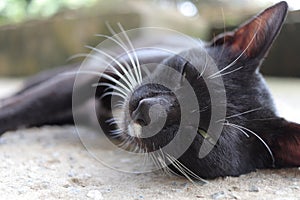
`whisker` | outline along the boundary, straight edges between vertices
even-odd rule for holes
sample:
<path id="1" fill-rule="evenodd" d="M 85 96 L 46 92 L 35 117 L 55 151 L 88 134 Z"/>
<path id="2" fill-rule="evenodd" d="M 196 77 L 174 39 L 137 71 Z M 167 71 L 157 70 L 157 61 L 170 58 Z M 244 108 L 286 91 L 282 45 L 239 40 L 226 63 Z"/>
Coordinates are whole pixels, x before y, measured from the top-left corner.
<path id="1" fill-rule="evenodd" d="M 164 166 L 168 175 L 170 176 L 171 175 L 176 173 L 170 169 L 166 163 L 165 159 L 166 161 L 166 156 L 165 155 L 161 148 L 159 148 L 160 152 L 161 152 L 161 156 L 163 160 L 164 164 Z"/>
<path id="2" fill-rule="evenodd" d="M 87 58 L 88 57 L 92 58 L 95 57 L 96 59 L 96 56 L 93 56 L 88 53 L 80 53 L 73 55 L 69 57 L 66 61 L 68 62 L 72 60 L 73 59 L 84 57 Z"/>
<path id="3" fill-rule="evenodd" d="M 272 159 L 272 165 L 275 166 L 275 159 L 271 149 L 270 148 L 264 140 L 257 134 L 251 130 L 245 127 L 235 124 L 233 124 L 228 122 L 226 123 L 236 127 L 247 131 L 254 135 L 255 137 L 259 139 L 266 148 L 270 155 Z"/>
<path id="4" fill-rule="evenodd" d="M 103 73 L 100 77 L 102 77 L 108 80 L 113 82 L 121 87 L 129 93 L 131 92 L 131 89 L 126 86 L 118 80 L 109 75 Z"/>
<path id="5" fill-rule="evenodd" d="M 96 36 L 104 37 L 111 40 L 121 47 L 126 53 L 133 64 L 133 59 L 128 50 L 127 46 L 125 46 L 120 42 L 112 37 L 106 35 L 100 34 L 96 34 Z M 124 71 L 123 69 L 124 74 L 125 73 L 128 71 L 131 74 L 128 76 L 132 77 L 131 80 L 135 82 L 132 82 L 133 85 L 136 85 L 137 83 L 132 72 L 132 68 L 126 63 L 127 71 L 126 70 Z"/>
<path id="6" fill-rule="evenodd" d="M 112 95 L 121 97 L 122 98 L 125 100 L 128 98 L 122 94 L 115 91 L 112 92 L 107 92 L 101 95 L 100 98 L 101 99 L 105 98 L 104 97 Z"/>
<path id="7" fill-rule="evenodd" d="M 183 174 L 185 178 L 186 177 L 194 186 L 195 184 L 195 183 L 185 171 L 186 170 L 182 169 L 182 167 L 178 164 L 176 159 L 173 159 L 170 155 L 169 157 L 167 153 L 167 158 L 178 171 Z"/>
<path id="8" fill-rule="evenodd" d="M 250 136 L 242 129 L 231 124 L 227 122 L 223 123 L 223 125 L 229 126 L 234 128 L 242 132 L 245 136 L 249 138 Z"/>
<path id="9" fill-rule="evenodd" d="M 141 148 L 142 149 L 142 153 L 144 156 L 143 160 L 143 164 L 142 165 L 145 170 L 146 164 L 148 161 L 149 156 L 148 152 L 145 152 L 147 151 Z"/>
<path id="10" fill-rule="evenodd" d="M 111 76 L 107 75 L 108 74 L 92 71 L 81 70 L 79 71 L 66 72 L 59 74 L 62 75 L 76 75 L 81 74 L 94 75 L 99 77 L 102 78 L 102 77 L 115 83 L 120 86 L 124 89 L 129 92 L 130 92 L 132 91 L 119 81 Z"/>
<path id="11" fill-rule="evenodd" d="M 126 46 L 126 45 L 123 41 L 115 31 L 109 23 L 109 22 L 106 21 L 105 23 L 111 34 L 117 38 L 120 43 L 124 46 Z"/>
<path id="12" fill-rule="evenodd" d="M 226 117 L 226 119 L 228 119 L 236 117 L 247 114 L 257 111 L 262 109 L 264 107 L 261 107 L 253 109 L 240 113 L 236 114 Z"/>
<path id="13" fill-rule="evenodd" d="M 113 117 L 109 119 L 104 122 L 107 123 L 110 125 L 117 124 L 121 122 L 121 120 L 117 118 Z"/>
<path id="14" fill-rule="evenodd" d="M 86 45 L 85 47 L 95 51 L 98 53 L 99 53 L 107 57 L 117 64 L 125 74 L 126 71 L 122 64 L 117 60 L 110 55 L 103 51 L 99 49 Z M 132 84 L 130 83 L 128 82 L 130 82 L 130 78 L 121 74 L 117 69 L 110 64 L 108 65 L 111 66 L 111 67 L 120 78 L 122 78 L 123 81 L 128 85 L 131 90 L 133 90 Z M 107 62 L 106 60 L 105 62 Z"/>
<path id="15" fill-rule="evenodd" d="M 243 68 L 245 66 L 241 66 L 241 67 L 235 69 L 231 71 L 217 75 L 210 78 L 211 79 L 212 79 L 225 76 L 226 75 L 233 73 Z"/>
<path id="16" fill-rule="evenodd" d="M 124 140 L 122 143 L 118 144 L 118 147 L 123 149 L 127 149 L 131 143 L 129 142 L 132 141 L 130 136 L 129 136 L 125 139 Z"/>
<path id="17" fill-rule="evenodd" d="M 138 80 L 138 81 L 141 85 L 142 79 L 142 75 L 141 73 L 139 61 L 136 53 L 134 50 L 134 49 L 133 45 L 125 31 L 120 23 L 118 23 L 118 25 L 123 34 L 127 41 L 133 51 L 136 61 L 136 63 L 134 62 L 131 63 L 133 64 Z M 137 69 L 137 73 L 136 71 Z"/>
<path id="18" fill-rule="evenodd" d="M 115 66 L 112 65 L 104 59 L 100 57 L 85 53 L 81 53 L 70 57 L 69 60 L 80 57 L 91 58 L 98 60 L 105 63 L 107 65 L 115 72 L 116 72 L 119 77 L 122 78 L 123 76 L 124 75 L 120 74 L 118 70 L 113 67 Z M 131 84 L 130 84 L 132 87 L 133 88 L 137 85 L 138 85 L 137 81 L 136 81 L 132 72 L 132 68 L 129 66 L 127 62 L 124 62 L 125 66 L 126 66 L 127 70 L 122 67 L 121 69 L 124 73 L 124 74 L 127 78 Z"/>
<path id="19" fill-rule="evenodd" d="M 157 161 L 155 156 L 151 153 L 150 154 L 149 153 L 150 157 L 152 160 L 157 169 L 157 170 L 161 170 L 161 166 L 157 163 L 159 162 Z"/>
<path id="20" fill-rule="evenodd" d="M 109 132 L 113 135 L 117 135 L 119 136 L 124 132 L 122 130 L 118 129 L 114 130 L 112 130 Z"/>
<path id="21" fill-rule="evenodd" d="M 109 87 L 105 90 L 105 91 L 109 89 L 113 89 L 118 91 L 126 96 L 128 96 L 128 94 L 125 90 L 124 92 L 124 89 L 118 87 L 112 84 L 108 83 L 96 83 L 92 85 L 92 87 L 105 86 Z"/>
<path id="22" fill-rule="evenodd" d="M 114 109 L 119 108 L 123 108 L 125 104 L 125 102 L 121 103 L 114 104 L 114 108 L 113 106 Z"/>
<path id="23" fill-rule="evenodd" d="M 209 106 L 206 106 L 201 109 L 195 109 L 189 112 L 191 113 L 200 112 L 200 113 L 205 111 L 208 110 Z M 217 120 L 217 122 L 218 122 L 218 121 Z"/>
<path id="24" fill-rule="evenodd" d="M 186 172 L 196 179 L 196 180 L 200 181 L 205 184 L 209 182 L 208 181 L 200 177 L 196 174 L 193 172 L 188 168 L 172 156 L 168 154 L 167 155 L 174 158 L 172 159 L 179 164 L 179 166 L 180 164 L 182 168 L 186 170 Z"/>
<path id="25" fill-rule="evenodd" d="M 120 44 L 121 42 L 122 46 L 127 47 L 127 46 L 120 37 L 114 30 L 107 21 L 106 24 L 106 25 L 109 30 L 110 31 L 113 36 L 114 34 L 114 37 L 116 37 Z M 134 63 L 132 59 L 131 61 L 133 65 L 133 68 L 136 69 L 134 66 L 135 63 Z M 138 76 L 135 77 L 132 73 L 132 77 L 138 78 Z M 122 29 L 121 30 L 122 32 Z"/>
<path id="26" fill-rule="evenodd" d="M 228 32 L 226 30 L 226 22 L 225 24 L 226 21 L 223 7 L 221 7 L 221 11 L 223 22 L 223 33 L 224 33 Z M 220 55 L 218 61 L 222 58 L 225 48 L 225 45 L 223 45 Z M 226 37 L 223 37 L 223 43 L 225 44 Z"/>
<path id="27" fill-rule="evenodd" d="M 234 118 L 240 116 L 254 112 L 262 109 L 264 107 L 260 107 L 258 108 L 257 108 L 249 110 L 236 114 L 231 115 L 224 118 L 229 119 Z M 218 123 L 224 121 L 224 119 L 220 119 L 220 120 L 215 121 Z"/>
<path id="28" fill-rule="evenodd" d="M 205 53 L 206 57 L 205 62 L 205 65 L 201 73 L 198 78 L 201 77 L 202 77 L 206 70 L 208 65 L 208 54 L 205 50 L 206 55 Z"/>
<path id="29" fill-rule="evenodd" d="M 109 123 L 116 120 L 115 119 L 115 117 L 114 119 L 113 117 L 109 119 L 104 122 Z"/>

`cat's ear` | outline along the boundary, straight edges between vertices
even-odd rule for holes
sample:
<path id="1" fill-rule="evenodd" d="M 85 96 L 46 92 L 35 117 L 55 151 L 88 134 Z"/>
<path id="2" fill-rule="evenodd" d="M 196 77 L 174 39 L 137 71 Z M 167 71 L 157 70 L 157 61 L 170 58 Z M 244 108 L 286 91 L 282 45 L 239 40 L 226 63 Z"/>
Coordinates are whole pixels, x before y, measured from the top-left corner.
<path id="1" fill-rule="evenodd" d="M 267 140 L 270 141 L 270 147 L 274 155 L 275 159 L 275 166 L 278 167 L 299 167 L 300 165 L 300 125 L 295 123 L 291 122 L 284 121 L 283 123 L 279 123 L 281 127 L 280 127 L 271 134 L 272 136 Z M 275 132 L 278 131 L 277 133 Z"/>
<path id="2" fill-rule="evenodd" d="M 278 34 L 287 15 L 288 6 L 286 2 L 281 2 L 263 11 L 253 18 L 244 24 L 243 24 L 234 31 L 222 34 L 214 38 L 212 44 L 214 46 L 222 46 L 234 57 L 244 54 L 248 58 L 256 58 L 260 59 L 264 57 L 267 53 L 271 46 L 274 40 Z"/>

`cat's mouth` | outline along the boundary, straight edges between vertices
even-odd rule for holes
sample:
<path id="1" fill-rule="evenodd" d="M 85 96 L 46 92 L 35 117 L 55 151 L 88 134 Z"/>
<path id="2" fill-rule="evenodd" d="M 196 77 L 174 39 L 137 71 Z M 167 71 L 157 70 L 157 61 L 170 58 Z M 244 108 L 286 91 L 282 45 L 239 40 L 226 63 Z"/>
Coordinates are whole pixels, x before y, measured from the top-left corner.
<path id="1" fill-rule="evenodd" d="M 128 137 L 132 139 L 132 145 L 138 145 L 139 148 L 143 149 L 147 152 L 153 152 L 165 147 L 167 145 L 173 140 L 176 134 L 178 129 L 177 125 L 169 126 L 165 126 L 159 130 L 154 130 L 152 129 L 157 129 L 157 127 L 152 127 L 150 126 L 144 127 L 139 124 L 133 122 L 133 123 L 128 124 L 126 133 Z"/>
<path id="2" fill-rule="evenodd" d="M 140 138 L 142 134 L 142 126 L 140 124 L 133 122 L 131 122 L 127 127 L 128 132 L 127 134 L 132 137 Z"/>

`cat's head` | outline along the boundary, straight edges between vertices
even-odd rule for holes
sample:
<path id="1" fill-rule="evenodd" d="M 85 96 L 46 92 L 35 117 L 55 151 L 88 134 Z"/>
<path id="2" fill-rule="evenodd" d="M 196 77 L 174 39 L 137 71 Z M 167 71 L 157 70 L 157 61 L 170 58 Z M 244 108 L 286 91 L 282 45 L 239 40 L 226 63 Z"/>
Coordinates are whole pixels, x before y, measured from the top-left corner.
<path id="1" fill-rule="evenodd" d="M 287 13 L 287 5 L 284 1 L 267 9 L 240 26 L 236 30 L 218 35 L 210 43 L 206 43 L 198 48 L 191 48 L 176 55 L 168 56 L 156 66 L 154 71 L 137 86 L 126 98 L 122 110 L 120 126 L 123 139 L 127 140 L 148 152 L 158 152 L 158 155 L 165 154 L 165 161 L 179 163 L 171 164 L 173 170 L 185 173 L 185 167 L 192 171 L 190 173 L 204 177 L 212 177 L 230 175 L 238 175 L 262 167 L 270 167 L 276 161 L 270 148 L 272 138 L 268 134 L 280 127 L 284 121 L 276 115 L 272 99 L 262 77 L 259 72 L 259 68 L 281 28 Z M 220 112 L 225 114 L 223 118 L 216 117 Z M 202 156 L 200 151 L 205 151 Z"/>

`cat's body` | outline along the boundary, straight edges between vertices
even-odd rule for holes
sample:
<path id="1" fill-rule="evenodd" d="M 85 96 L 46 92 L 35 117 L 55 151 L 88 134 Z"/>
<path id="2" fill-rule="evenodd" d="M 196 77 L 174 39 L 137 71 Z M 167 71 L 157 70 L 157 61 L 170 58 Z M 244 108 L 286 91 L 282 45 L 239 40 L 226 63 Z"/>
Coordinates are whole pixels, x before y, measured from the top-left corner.
<path id="1" fill-rule="evenodd" d="M 175 56 L 158 52 L 139 58 L 141 63 L 162 63 L 154 70 L 152 78 L 145 79 L 134 87 L 133 92 L 125 93 L 125 99 L 122 109 L 121 124 L 121 139 L 135 138 L 130 141 L 146 151 L 153 152 L 158 151 L 173 141 L 183 120 L 186 124 L 183 128 L 184 138 L 180 142 L 184 143 L 186 138 L 192 138 L 187 148 L 180 149 L 180 144 L 176 143 L 174 148 L 165 152 L 170 162 L 174 156 L 182 164 L 181 168 L 169 162 L 170 168 L 184 175 L 186 171 L 182 166 L 186 167 L 198 176 L 205 178 L 211 178 L 230 175 L 234 176 L 253 171 L 259 168 L 274 168 L 300 166 L 300 125 L 286 121 L 278 116 L 270 93 L 259 71 L 259 67 L 280 30 L 287 12 L 287 3 L 281 2 L 263 12 L 233 32 L 223 34 L 215 38 L 211 43 L 206 44 L 202 47 L 218 68 L 219 73 L 202 69 L 206 62 L 205 57 L 201 56 L 202 50 L 196 49 L 188 49 Z M 72 101 L 75 76 L 65 76 L 55 75 L 64 72 L 76 71 L 79 66 L 75 66 L 46 73 L 32 78 L 24 89 L 15 95 L 3 101 L 0 110 L 0 134 L 21 127 L 41 126 L 47 124 L 74 124 L 73 114 L 74 110 L 82 110 L 87 106 L 92 110 L 94 109 L 87 103 L 90 96 L 82 93 L 79 100 Z M 193 117 L 194 112 L 189 113 L 190 119 L 180 119 L 183 114 L 181 109 L 186 105 L 180 105 L 180 100 L 184 101 L 190 97 L 184 96 L 184 91 L 180 91 L 182 86 L 178 87 L 174 86 L 182 80 L 173 77 L 168 83 L 174 83 L 172 90 L 152 82 L 165 72 L 164 66 L 168 66 L 181 74 L 188 82 L 195 91 L 200 119 L 197 123 L 197 128 L 189 123 Z M 111 96 L 98 99 L 97 116 L 100 124 L 109 136 L 116 127 L 107 125 L 107 120 L 111 118 Z M 226 118 L 220 120 L 222 127 L 219 137 L 207 137 L 214 114 L 214 106 L 221 106 L 225 104 Z M 210 88 L 207 84 L 211 84 L 208 80 L 217 78 L 223 83 L 214 87 L 216 93 L 224 91 L 225 102 L 217 98 L 219 105 L 214 105 Z M 162 128 L 156 135 L 146 138 L 140 137 L 148 133 L 143 128 L 161 121 L 161 117 L 165 120 Z M 84 90 L 94 83 L 94 79 L 86 78 L 77 86 Z M 102 97 L 109 85 L 101 85 L 96 92 L 96 97 Z M 204 152 L 205 156 L 201 156 L 201 146 L 211 138 L 212 147 L 207 143 L 208 152 Z M 159 109 L 153 110 L 158 115 L 152 119 L 149 113 L 152 105 L 160 105 Z M 102 76 L 99 82 L 110 84 L 115 82 Z M 118 77 L 113 71 L 104 71 L 111 77 Z M 89 113 L 85 112 L 82 118 L 89 119 Z M 177 92 L 183 92 L 181 98 L 173 94 Z M 178 151 L 177 146 L 182 152 L 177 156 L 173 155 Z M 160 113 L 161 108 L 165 110 L 165 115 Z M 120 71 L 119 66 L 114 66 Z"/>

